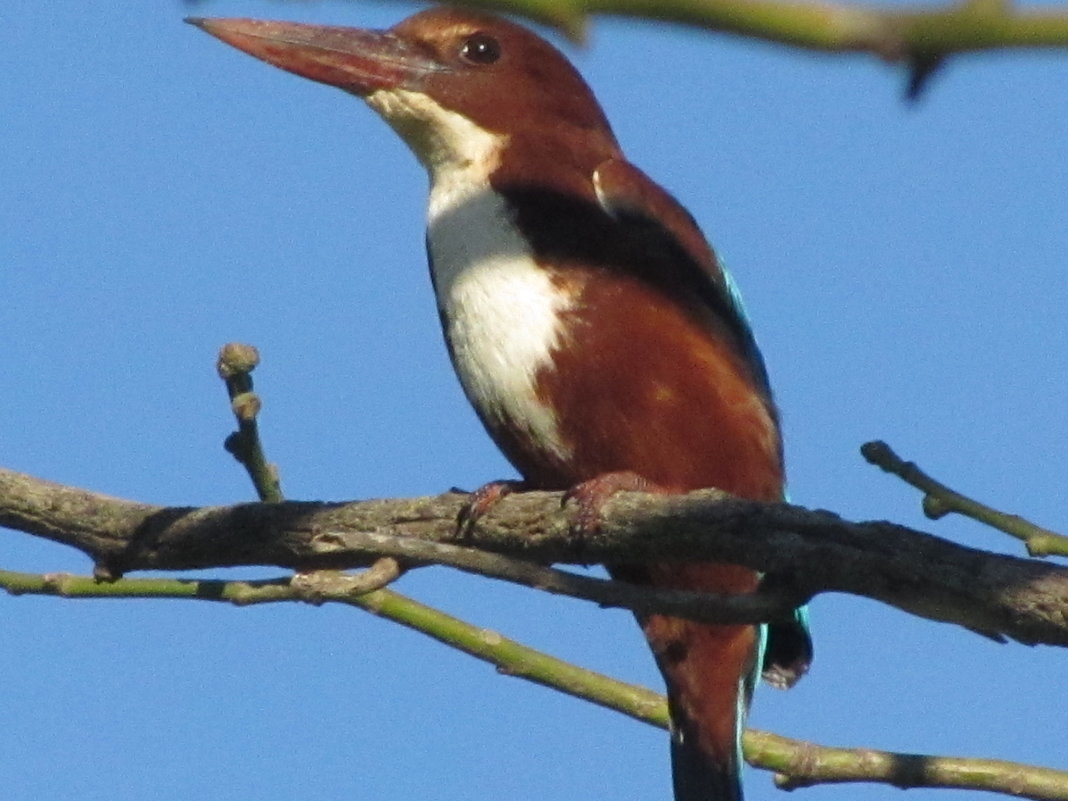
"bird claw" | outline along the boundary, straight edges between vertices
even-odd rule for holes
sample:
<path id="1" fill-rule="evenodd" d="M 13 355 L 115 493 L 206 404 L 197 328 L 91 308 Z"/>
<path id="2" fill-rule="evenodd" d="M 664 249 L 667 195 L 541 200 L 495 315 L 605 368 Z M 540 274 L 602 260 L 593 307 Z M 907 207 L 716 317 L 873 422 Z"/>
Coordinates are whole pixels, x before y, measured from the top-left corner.
<path id="1" fill-rule="evenodd" d="M 511 493 L 523 491 L 527 488 L 525 482 L 514 480 L 497 480 L 485 484 L 469 494 L 469 498 L 458 514 L 456 524 L 456 538 L 463 540 L 470 539 L 475 527 L 480 519 L 486 514 L 502 499 Z"/>
<path id="2" fill-rule="evenodd" d="M 603 518 L 603 507 L 614 494 L 623 491 L 658 492 L 664 489 L 634 472 L 630 471 L 617 471 L 603 474 L 575 485 L 565 492 L 561 501 L 562 506 L 573 499 L 578 506 L 570 525 L 570 532 L 572 536 L 579 539 L 594 535 L 599 531 Z"/>

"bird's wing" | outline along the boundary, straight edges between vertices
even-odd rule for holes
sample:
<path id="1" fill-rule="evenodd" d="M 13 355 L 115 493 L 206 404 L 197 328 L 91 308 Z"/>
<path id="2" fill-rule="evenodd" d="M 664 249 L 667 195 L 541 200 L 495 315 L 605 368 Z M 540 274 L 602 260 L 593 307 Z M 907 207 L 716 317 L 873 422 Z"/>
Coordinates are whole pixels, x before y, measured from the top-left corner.
<path id="1" fill-rule="evenodd" d="M 754 379 L 770 399 L 770 390 L 765 366 L 748 321 L 740 295 L 728 272 L 721 264 L 692 216 L 675 198 L 636 167 L 621 159 L 608 159 L 594 170 L 593 179 L 595 192 L 602 209 L 620 224 L 620 235 L 627 238 L 630 246 L 647 255 L 650 261 L 671 274 L 660 276 L 679 286 L 685 286 L 698 297 L 712 314 L 733 333 L 753 372 Z"/>
<path id="2" fill-rule="evenodd" d="M 628 247 L 640 249 L 659 270 L 669 272 L 660 279 L 689 287 L 711 313 L 734 334 L 751 367 L 754 376 L 770 401 L 770 391 L 763 360 L 747 320 L 741 298 L 729 274 L 721 264 L 691 215 L 673 196 L 628 162 L 612 158 L 598 166 L 593 175 L 595 192 L 601 208 L 619 223 L 618 234 L 627 240 Z M 812 660 L 813 647 L 808 628 L 807 607 L 796 610 L 793 619 L 772 624 L 767 629 L 767 645 L 762 666 L 766 681 L 778 687 L 790 687 L 805 674 Z"/>

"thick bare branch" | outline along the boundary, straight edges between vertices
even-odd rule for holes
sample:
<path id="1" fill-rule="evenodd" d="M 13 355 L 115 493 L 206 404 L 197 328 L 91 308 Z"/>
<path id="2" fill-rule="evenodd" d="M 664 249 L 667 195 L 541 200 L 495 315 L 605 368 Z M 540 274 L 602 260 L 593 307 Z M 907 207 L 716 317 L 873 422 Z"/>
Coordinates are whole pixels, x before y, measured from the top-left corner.
<path id="1" fill-rule="evenodd" d="M 917 615 L 1032 644 L 1068 645 L 1068 568 L 979 551 L 889 523 L 849 523 L 830 513 L 737 500 L 711 489 L 673 498 L 624 493 L 608 502 L 601 531 L 577 541 L 568 533 L 569 516 L 556 493 L 523 493 L 504 499 L 478 526 L 461 550 L 471 571 L 480 573 L 475 548 L 538 562 L 587 563 L 675 559 L 728 561 L 785 577 L 791 597 L 799 600 L 821 592 L 845 592 L 876 599 Z M 167 508 L 127 502 L 0 469 L 0 524 L 77 547 L 113 575 L 140 569 L 178 570 L 241 565 L 274 565 L 303 569 L 365 566 L 381 555 L 417 562 L 449 561 L 436 543 L 453 544 L 456 517 L 467 496 L 455 492 L 435 497 L 334 504 L 299 502 L 196 508 Z"/>

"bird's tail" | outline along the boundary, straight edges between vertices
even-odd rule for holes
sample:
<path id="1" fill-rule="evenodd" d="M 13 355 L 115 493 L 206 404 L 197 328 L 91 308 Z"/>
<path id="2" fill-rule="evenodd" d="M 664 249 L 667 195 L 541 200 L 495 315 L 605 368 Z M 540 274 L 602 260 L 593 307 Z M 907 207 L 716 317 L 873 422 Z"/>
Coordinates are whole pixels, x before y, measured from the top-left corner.
<path id="1" fill-rule="evenodd" d="M 673 620 L 670 624 L 672 639 L 686 644 L 674 654 L 657 650 L 658 662 L 667 684 L 672 723 L 671 750 L 675 801 L 742 801 L 740 739 L 752 691 L 758 646 L 758 632 L 755 626 L 711 626 Z M 646 636 L 659 634 L 656 623 L 650 619 L 646 625 Z M 650 636 L 651 644 L 658 648 L 663 642 Z"/>
<path id="2" fill-rule="evenodd" d="M 751 625 L 713 626 L 652 614 L 639 620 L 666 682 L 672 722 L 671 749 L 675 801 L 742 801 L 740 738 L 757 673 L 760 645 L 760 631 Z M 750 592 L 758 580 L 751 571 L 728 565 L 693 565 L 668 571 L 657 565 L 647 578 L 653 585 L 721 592 Z"/>

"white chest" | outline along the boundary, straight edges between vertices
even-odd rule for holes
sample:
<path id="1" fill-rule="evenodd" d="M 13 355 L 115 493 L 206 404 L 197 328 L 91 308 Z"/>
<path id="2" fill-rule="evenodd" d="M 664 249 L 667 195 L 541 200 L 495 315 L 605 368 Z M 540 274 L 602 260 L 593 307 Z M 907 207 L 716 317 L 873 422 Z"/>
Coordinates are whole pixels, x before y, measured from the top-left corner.
<path id="1" fill-rule="evenodd" d="M 487 186 L 436 180 L 431 191 L 428 219 L 428 243 L 437 295 L 456 370 L 468 397 L 489 424 L 503 425 L 532 437 L 537 446 L 562 457 L 566 455 L 552 412 L 536 395 L 536 375 L 549 364 L 563 334 L 559 317 L 572 301 L 553 283 L 548 272 L 535 263 L 502 197 Z"/>
<path id="2" fill-rule="evenodd" d="M 428 215 L 428 241 L 438 302 L 456 370 L 467 395 L 486 423 L 526 437 L 537 449 L 562 457 L 567 455 L 551 410 L 537 397 L 536 384 L 538 372 L 549 365 L 562 336 L 559 317 L 571 300 L 553 285 L 547 272 L 535 263 L 502 198 L 490 188 L 489 177 L 498 166 L 508 141 L 505 135 L 485 130 L 464 116 L 441 106 L 424 94 L 397 89 L 376 91 L 366 99 L 397 130 L 426 167 L 432 181 Z"/>

